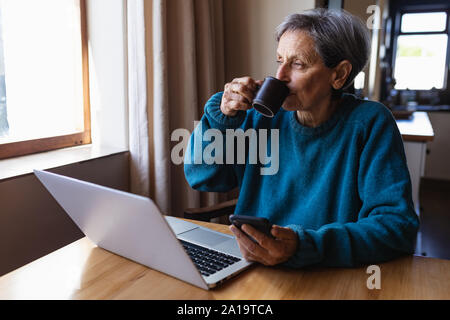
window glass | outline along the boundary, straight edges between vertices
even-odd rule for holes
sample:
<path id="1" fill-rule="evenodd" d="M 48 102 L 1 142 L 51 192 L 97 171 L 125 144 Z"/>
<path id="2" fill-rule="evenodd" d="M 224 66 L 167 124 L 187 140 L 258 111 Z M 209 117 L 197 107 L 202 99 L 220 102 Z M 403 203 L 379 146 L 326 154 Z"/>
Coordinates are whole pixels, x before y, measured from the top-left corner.
<path id="1" fill-rule="evenodd" d="M 396 81 L 395 89 L 428 90 L 432 88 L 441 89 L 445 86 L 444 82 L 446 69 L 446 60 L 448 36 L 445 34 L 434 34 L 430 35 L 402 35 L 398 36 L 395 62 L 394 77 Z"/>
<path id="2" fill-rule="evenodd" d="M 0 5 L 0 61 L 0 143 L 5 143 L 50 137 L 82 132 L 84 128 L 83 92 L 80 5 L 80 0 L 1 0 Z"/>
<path id="3" fill-rule="evenodd" d="M 447 14 L 444 12 L 428 12 L 424 13 L 407 13 L 402 15 L 401 26 L 401 33 L 416 32 L 437 32 L 444 31 L 446 26 Z"/>

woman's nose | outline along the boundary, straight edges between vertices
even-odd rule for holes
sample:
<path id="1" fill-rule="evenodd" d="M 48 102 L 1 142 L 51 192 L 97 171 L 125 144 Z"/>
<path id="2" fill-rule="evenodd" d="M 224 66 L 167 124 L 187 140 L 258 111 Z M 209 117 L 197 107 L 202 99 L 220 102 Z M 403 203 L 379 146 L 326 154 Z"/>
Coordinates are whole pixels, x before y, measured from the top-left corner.
<path id="1" fill-rule="evenodd" d="M 284 82 L 289 82 L 289 76 L 288 69 L 286 64 L 280 64 L 277 70 L 276 77 L 278 79 Z"/>

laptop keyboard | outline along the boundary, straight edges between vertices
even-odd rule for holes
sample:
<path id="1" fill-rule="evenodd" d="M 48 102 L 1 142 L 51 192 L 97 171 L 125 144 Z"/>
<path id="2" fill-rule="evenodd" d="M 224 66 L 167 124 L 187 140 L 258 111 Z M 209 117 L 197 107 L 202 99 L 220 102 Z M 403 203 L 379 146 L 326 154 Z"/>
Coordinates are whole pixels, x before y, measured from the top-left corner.
<path id="1" fill-rule="evenodd" d="M 196 266 L 202 275 L 208 276 L 217 272 L 241 260 L 242 259 L 229 255 L 197 245 L 182 240 L 178 240 L 183 244 L 185 250 Z"/>

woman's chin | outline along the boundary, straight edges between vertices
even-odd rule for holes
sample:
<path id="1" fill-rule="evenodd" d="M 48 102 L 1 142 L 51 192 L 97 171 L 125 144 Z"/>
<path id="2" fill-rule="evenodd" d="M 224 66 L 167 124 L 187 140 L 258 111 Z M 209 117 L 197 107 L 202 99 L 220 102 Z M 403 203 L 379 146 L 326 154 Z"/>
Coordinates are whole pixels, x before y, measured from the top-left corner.
<path id="1" fill-rule="evenodd" d="M 283 105 L 282 108 L 287 111 L 295 111 L 299 109 L 294 107 L 293 107 L 290 105 L 287 106 Z"/>
<path id="2" fill-rule="evenodd" d="M 298 99 L 291 99 L 288 97 L 285 101 L 282 106 L 283 109 L 287 111 L 294 111 L 301 110 L 302 108 L 301 104 L 296 100 Z"/>

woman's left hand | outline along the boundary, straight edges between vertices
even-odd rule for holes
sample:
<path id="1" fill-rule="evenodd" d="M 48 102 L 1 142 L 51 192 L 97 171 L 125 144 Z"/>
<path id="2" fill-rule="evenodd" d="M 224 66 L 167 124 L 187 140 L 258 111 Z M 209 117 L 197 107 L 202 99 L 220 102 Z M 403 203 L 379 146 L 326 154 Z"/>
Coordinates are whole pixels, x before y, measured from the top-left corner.
<path id="1" fill-rule="evenodd" d="M 230 226 L 230 230 L 235 234 L 241 252 L 244 258 L 249 261 L 256 261 L 268 266 L 272 266 L 286 261 L 294 254 L 297 249 L 298 243 L 298 238 L 296 233 L 292 229 L 274 225 L 272 226 L 271 233 L 275 238 L 271 238 L 251 226 L 252 225 L 245 224 L 240 229 L 233 225 Z M 249 235 L 257 241 L 257 244 L 249 238 L 246 234 Z"/>

